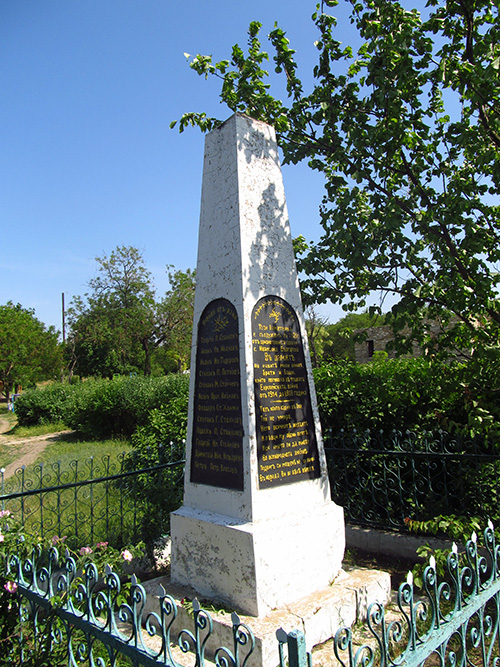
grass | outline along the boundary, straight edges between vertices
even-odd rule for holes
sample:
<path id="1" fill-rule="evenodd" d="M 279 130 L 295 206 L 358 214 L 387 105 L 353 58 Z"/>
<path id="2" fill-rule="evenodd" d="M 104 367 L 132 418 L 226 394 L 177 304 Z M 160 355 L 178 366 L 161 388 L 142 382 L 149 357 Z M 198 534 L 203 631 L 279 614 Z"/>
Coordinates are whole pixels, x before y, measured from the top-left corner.
<path id="1" fill-rule="evenodd" d="M 15 447 L 10 446 L 6 444 L 7 440 L 10 436 L 8 435 L 17 422 L 15 415 L 7 409 L 6 404 L 0 404 L 0 417 L 3 422 L 7 422 L 9 428 L 7 433 L 0 433 L 0 468 L 8 465 L 14 461 L 16 457 Z"/>
<path id="2" fill-rule="evenodd" d="M 8 410 L 5 404 L 0 405 L 0 417 L 3 422 L 7 422 L 9 427 L 7 430 L 0 434 L 0 467 L 5 467 L 15 461 L 18 455 L 18 448 L 16 444 L 13 440 L 25 440 L 25 439 L 59 432 L 65 430 L 66 426 L 61 422 L 53 424 L 47 424 L 30 427 L 22 427 L 17 424 L 17 419 L 15 414 Z"/>
<path id="3" fill-rule="evenodd" d="M 112 460 L 118 459 L 119 455 L 130 450 L 131 446 L 129 441 L 122 438 L 110 439 L 102 441 L 92 440 L 83 440 L 72 432 L 67 434 L 63 434 L 56 440 L 48 442 L 43 452 L 34 463 L 48 465 L 61 460 L 62 467 L 68 466 L 71 461 L 92 458 L 100 458 L 109 454 Z M 4 467 L 15 460 L 17 455 L 17 446 L 15 441 L 8 444 L 4 441 L 20 440 L 47 435 L 60 433 L 67 430 L 67 426 L 62 422 L 38 425 L 27 427 L 18 425 L 15 415 L 4 407 L 0 405 L 0 416 L 10 421 L 11 427 L 7 432 L 0 434 L 0 466 Z"/>
<path id="4" fill-rule="evenodd" d="M 55 423 L 43 424 L 28 427 L 24 426 L 20 426 L 16 423 L 6 434 L 9 438 L 24 438 L 40 436 L 59 432 L 67 430 L 67 426 L 62 422 Z"/>
<path id="5" fill-rule="evenodd" d="M 114 460 L 124 452 L 128 452 L 131 448 L 130 442 L 125 439 L 110 439 L 103 441 L 83 440 L 73 433 L 63 434 L 56 440 L 49 442 L 40 456 L 34 463 L 48 465 L 61 460 L 62 467 L 69 466 L 70 461 L 91 458 L 99 459 L 108 454 Z M 5 467 L 16 460 L 19 455 L 19 450 L 15 440 L 21 441 L 30 438 L 59 433 L 67 429 L 62 422 L 25 427 L 18 426 L 14 415 L 10 411 L 0 409 L 0 417 L 7 418 L 12 425 L 9 431 L 0 435 L 0 467 Z"/>
<path id="6" fill-rule="evenodd" d="M 71 432 L 70 434 L 65 434 L 56 440 L 49 442 L 40 456 L 37 460 L 36 464 L 42 463 L 46 466 L 60 462 L 62 470 L 70 467 L 70 463 L 76 460 L 80 461 L 94 459 L 96 463 L 109 454 L 110 462 L 119 462 L 120 455 L 131 450 L 130 442 L 124 438 L 109 439 L 101 441 L 89 440 L 83 440 Z"/>
<path id="7" fill-rule="evenodd" d="M 8 501 L 6 506 L 18 516 L 24 516 L 25 530 L 39 533 L 43 522 L 43 532 L 48 535 L 68 535 L 70 540 L 78 524 L 78 545 L 107 540 L 113 541 L 108 532 L 118 536 L 123 528 L 128 529 L 133 518 L 133 509 L 127 496 L 123 496 L 113 482 L 108 482 L 50 492 Z M 25 489 L 55 486 L 114 474 L 120 471 L 122 456 L 131 449 L 130 441 L 123 439 L 108 439 L 103 441 L 83 440 L 73 433 L 63 433 L 55 440 L 50 440 L 33 464 L 26 467 L 23 474 Z M 32 427 L 16 428 L 16 438 L 23 439 L 64 431 L 64 425 L 45 425 Z M 20 445 L 13 442 L 0 448 L 0 466 L 5 466 L 18 458 Z M 16 476 L 5 481 L 5 493 L 20 491 L 20 478 Z"/>
<path id="8" fill-rule="evenodd" d="M 0 403 L 0 417 L 2 421 L 7 423 L 9 427 L 7 432 L 9 433 L 16 424 L 17 420 L 16 416 L 11 411 L 7 409 L 6 403 Z M 5 434 L 0 434 L 0 439 Z"/>
<path id="9" fill-rule="evenodd" d="M 3 444 L 0 437 L 0 468 L 4 468 L 15 461 L 17 457 L 16 449 L 16 445 L 11 445 Z"/>

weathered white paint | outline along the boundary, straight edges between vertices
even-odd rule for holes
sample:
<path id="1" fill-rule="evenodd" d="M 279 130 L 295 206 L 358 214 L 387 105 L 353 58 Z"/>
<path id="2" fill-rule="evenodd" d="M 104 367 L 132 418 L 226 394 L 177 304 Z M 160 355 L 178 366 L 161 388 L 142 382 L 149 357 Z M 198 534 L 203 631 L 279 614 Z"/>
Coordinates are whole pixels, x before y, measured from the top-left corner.
<path id="1" fill-rule="evenodd" d="M 226 298 L 235 306 L 239 318 L 243 421 L 244 490 L 240 492 L 190 482 L 187 464 L 185 482 L 184 506 L 172 515 L 172 579 L 178 583 L 189 584 L 205 597 L 220 599 L 227 604 L 252 615 L 262 615 L 270 609 L 293 601 L 329 584 L 340 569 L 345 545 L 343 511 L 331 501 L 315 393 L 277 146 L 273 128 L 238 113 L 206 137 L 199 236 L 192 359 L 191 367 L 194 371 L 196 360 L 196 330 L 203 310 L 213 299 Z M 322 473 L 321 478 L 259 490 L 255 427 L 251 314 L 256 302 L 265 295 L 276 295 L 287 301 L 297 313 L 303 341 Z M 195 372 L 192 372 L 186 460 L 190 461 Z"/>

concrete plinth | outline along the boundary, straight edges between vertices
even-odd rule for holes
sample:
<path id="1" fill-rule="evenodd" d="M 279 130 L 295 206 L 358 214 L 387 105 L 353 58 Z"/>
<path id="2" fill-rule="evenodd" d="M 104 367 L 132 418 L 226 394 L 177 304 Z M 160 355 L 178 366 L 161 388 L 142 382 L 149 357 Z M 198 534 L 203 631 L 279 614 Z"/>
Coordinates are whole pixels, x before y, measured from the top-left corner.
<path id="1" fill-rule="evenodd" d="M 365 618 L 368 606 L 373 602 L 387 603 L 390 597 L 390 574 L 374 570 L 354 569 L 348 572 L 342 571 L 333 584 L 300 599 L 291 604 L 282 606 L 258 618 L 240 614 L 240 620 L 252 629 L 255 639 L 255 648 L 247 667 L 276 667 L 279 663 L 278 643 L 276 637 L 276 630 L 281 627 L 287 632 L 296 629 L 304 631 L 308 650 L 331 639 L 341 627 L 348 627 Z M 146 612 L 157 611 L 154 605 L 160 583 L 177 603 L 178 614 L 173 633 L 174 638 L 183 629 L 193 630 L 193 619 L 188 613 L 186 607 L 181 604 L 181 600 L 194 597 L 193 589 L 172 584 L 168 576 L 145 582 L 144 586 L 148 594 L 148 604 Z M 207 643 L 207 657 L 210 658 L 219 647 L 224 646 L 232 650 L 232 625 L 230 613 L 219 612 L 210 614 L 213 620 L 213 632 Z"/>
<path id="2" fill-rule="evenodd" d="M 231 517 L 184 507 L 172 515 L 172 531 L 177 537 L 172 546 L 172 576 L 175 581 L 194 582 L 200 595 L 209 599 L 217 600 L 241 612 L 255 616 L 266 614 L 269 610 L 281 607 L 330 584 L 338 573 L 342 559 L 345 540 L 342 508 L 329 503 L 318 507 L 312 516 L 308 509 L 287 518 L 273 517 L 255 522 L 238 521 Z"/>

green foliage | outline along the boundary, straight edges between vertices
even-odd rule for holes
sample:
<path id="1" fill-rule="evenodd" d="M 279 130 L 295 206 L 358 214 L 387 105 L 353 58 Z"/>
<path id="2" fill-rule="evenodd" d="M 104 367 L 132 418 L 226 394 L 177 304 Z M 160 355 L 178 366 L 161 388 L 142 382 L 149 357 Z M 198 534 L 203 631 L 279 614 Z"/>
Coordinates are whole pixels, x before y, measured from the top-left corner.
<path id="1" fill-rule="evenodd" d="M 150 411 L 157 408 L 169 409 L 172 405 L 172 413 L 177 421 L 177 432 L 181 432 L 187 420 L 187 399 L 189 387 L 189 376 L 184 374 L 170 374 L 163 377 L 116 377 L 111 380 L 105 379 L 89 379 L 77 384 L 57 383 L 44 388 L 27 391 L 17 400 L 16 409 L 20 425 L 25 426 L 48 423 L 57 420 L 62 421 L 81 436 L 91 439 L 103 439 L 116 436 L 130 437 L 138 427 L 147 423 Z"/>
<path id="2" fill-rule="evenodd" d="M 439 515 L 429 520 L 421 521 L 411 519 L 407 519 L 405 523 L 409 531 L 422 535 L 435 535 L 450 538 L 460 543 L 465 543 L 473 532 L 481 532 L 483 520 L 477 517 L 466 517 L 451 514 L 447 515 Z M 422 553 L 425 553 L 423 548 Z"/>
<path id="3" fill-rule="evenodd" d="M 187 397 L 189 388 L 189 379 L 188 375 L 171 374 L 164 377 L 117 377 L 111 380 L 89 380 L 82 383 L 74 393 L 65 410 L 64 421 L 69 427 L 90 438 L 103 438 L 120 435 L 129 436 L 140 426 L 146 424 L 151 410 L 161 405 L 168 409 L 170 402 Z"/>
<path id="4" fill-rule="evenodd" d="M 384 324 L 385 318 L 377 313 L 367 311 L 360 313 L 349 313 L 335 323 L 331 324 L 319 317 L 313 307 L 308 307 L 306 311 L 306 326 L 311 352 L 312 361 L 314 367 L 335 359 L 355 360 L 355 343 L 364 338 L 364 329 Z"/>
<path id="5" fill-rule="evenodd" d="M 366 311 L 361 313 L 348 313 L 336 323 L 327 326 L 327 336 L 324 347 L 324 360 L 327 361 L 331 359 L 344 359 L 355 360 L 355 343 L 362 338 L 364 329 L 380 325 L 384 323 L 384 317 L 376 313 L 371 313 Z"/>
<path id="6" fill-rule="evenodd" d="M 20 557 L 25 558 L 31 555 L 33 549 L 38 549 L 41 542 L 39 537 L 30 533 L 25 534 L 21 525 L 9 510 L 1 510 L 0 515 L 0 656 L 7 656 L 18 650 L 18 646 L 19 600 L 15 593 L 17 585 L 7 574 L 7 558 L 10 553 L 18 553 Z M 8 664 L 0 662 L 0 664 Z"/>
<path id="7" fill-rule="evenodd" d="M 258 34 L 263 24 L 257 22 L 252 22 L 249 27 L 248 48 L 248 57 L 238 45 L 233 46 L 231 60 L 224 60 L 214 64 L 210 56 L 197 55 L 190 63 L 190 67 L 200 75 L 205 76 L 214 75 L 219 77 L 223 80 L 221 97 L 231 110 L 247 114 L 273 124 L 278 129 L 285 129 L 288 125 L 288 119 L 282 111 L 283 105 L 268 92 L 270 86 L 265 80 L 269 73 L 262 67 L 264 62 L 269 60 L 267 52 L 262 52 Z M 205 113 L 187 113 L 179 120 L 179 128 L 181 132 L 189 125 L 198 126 L 204 131 L 210 131 L 221 124 L 217 119 L 207 117 Z M 169 127 L 173 128 L 177 125 L 177 121 L 173 121 Z"/>
<path id="8" fill-rule="evenodd" d="M 195 272 L 188 269 L 187 271 L 174 270 L 173 267 L 168 267 L 168 274 L 170 287 L 162 301 L 162 311 L 164 323 L 165 338 L 163 346 L 175 363 L 175 370 L 183 371 L 189 368 L 190 362 L 192 332 L 194 308 L 195 280 Z"/>
<path id="9" fill-rule="evenodd" d="M 82 376 L 111 377 L 115 374 L 128 374 L 140 372 L 147 376 L 188 367 L 191 337 L 194 297 L 194 271 L 176 271 L 171 267 L 167 267 L 171 288 L 161 299 L 156 297 L 151 275 L 144 265 L 142 255 L 135 247 L 119 246 L 108 256 L 97 257 L 98 273 L 89 283 L 92 291 L 84 296 L 75 298 L 68 312 L 68 322 L 71 328 L 66 347 L 66 357 L 70 374 L 76 369 Z"/>
<path id="10" fill-rule="evenodd" d="M 491 384 L 486 388 L 478 378 L 487 377 L 498 382 L 498 371 L 489 366 L 480 373 L 477 362 L 446 364 L 438 360 L 419 358 L 413 359 L 376 360 L 370 364 L 357 364 L 346 361 L 324 364 L 314 372 L 320 412 L 323 428 L 336 432 L 341 429 L 363 431 L 367 429 L 388 433 L 393 430 L 436 430 L 441 428 L 453 431 L 461 431 L 473 436 L 480 433 L 489 436 L 493 443 L 498 439 L 498 419 L 500 404 L 497 384 Z"/>
<path id="11" fill-rule="evenodd" d="M 172 397 L 167 404 L 159 408 L 152 409 L 149 413 L 147 423 L 143 426 L 139 427 L 133 435 L 131 439 L 132 445 L 136 454 L 140 451 L 158 446 L 158 444 L 168 445 L 173 442 L 177 444 L 181 443 L 185 440 L 186 436 L 188 405 L 188 395 L 186 391 L 184 394 Z M 173 456 L 184 457 L 182 451 Z"/>
<path id="12" fill-rule="evenodd" d="M 0 382 L 4 394 L 8 398 L 13 389 L 18 385 L 32 386 L 37 382 L 54 378 L 60 374 L 62 366 L 62 351 L 58 341 L 58 334 L 53 327 L 46 328 L 34 315 L 33 310 L 23 308 L 20 304 L 15 305 L 10 301 L 6 305 L 0 306 Z"/>
<path id="13" fill-rule="evenodd" d="M 390 317 L 401 349 L 409 349 L 412 338 L 422 346 L 499 354 L 500 303 L 498 299 L 500 247 L 500 208 L 497 202 L 500 191 L 500 20 L 498 3 L 482 0 L 472 3 L 431 0 L 421 14 L 396 0 L 351 0 L 351 20 L 362 42 L 357 52 L 343 43 L 343 28 L 326 8 L 337 3 L 320 3 L 312 17 L 318 32 L 318 64 L 313 68 L 314 85 L 308 93 L 297 75 L 298 66 L 285 32 L 276 25 L 270 34 L 275 71 L 286 79 L 288 103 L 271 93 L 265 63 L 270 58 L 258 43 L 259 23 L 250 24 L 248 54 L 235 44 L 231 59 L 213 63 L 211 57 L 198 55 L 189 64 L 199 75 L 219 77 L 222 81 L 221 98 L 232 111 L 244 112 L 275 126 L 285 163 L 304 161 L 325 176 L 325 193 L 320 211 L 322 235 L 316 244 L 301 243 L 299 266 L 306 276 L 302 283 L 306 301 L 343 303 L 346 310 L 359 310 L 373 292 L 399 297 Z M 193 113 L 183 115 L 179 123 L 181 131 L 191 123 L 205 131 L 217 125 L 217 120 Z M 434 339 L 425 323 L 429 320 L 440 321 L 445 335 Z"/>
<path id="14" fill-rule="evenodd" d="M 125 459 L 124 468 L 134 470 L 151 466 L 182 462 L 185 456 L 185 443 L 187 422 L 188 394 L 174 398 L 165 406 L 160 409 L 155 409 L 150 412 L 147 424 L 138 428 L 132 437 L 132 449 Z M 172 465 L 128 479 L 125 483 L 142 510 L 142 534 L 148 545 L 152 545 L 159 538 L 169 533 L 170 523 L 170 513 L 182 505 L 184 465 Z"/>
<path id="15" fill-rule="evenodd" d="M 452 539 L 457 545 L 462 546 L 475 534 L 482 534 L 483 519 L 476 517 L 462 517 L 451 514 L 446 516 L 441 515 L 426 521 L 418 521 L 410 520 L 406 522 L 409 530 L 420 535 L 436 535 Z M 417 563 L 412 570 L 415 586 L 423 589 L 423 575 L 426 565 L 432 556 L 435 560 L 436 571 L 441 579 L 446 575 L 446 566 L 449 554 L 449 549 L 434 549 L 427 543 L 417 548 L 416 552 L 421 562 Z"/>
<path id="16" fill-rule="evenodd" d="M 75 390 L 75 385 L 71 385 L 66 383 L 54 383 L 42 389 L 31 389 L 24 392 L 16 399 L 15 409 L 19 426 L 31 426 L 64 421 L 67 403 Z"/>
<path id="17" fill-rule="evenodd" d="M 393 430 L 435 430 L 441 428 L 451 431 L 461 431 L 472 437 L 477 434 L 486 435 L 493 442 L 499 430 L 500 416 L 500 364 L 477 361 L 445 363 L 439 360 L 422 357 L 415 359 L 375 359 L 373 363 L 364 365 L 345 360 L 321 364 L 314 374 L 323 429 L 389 432 Z M 189 375 L 171 374 L 164 377 L 117 377 L 111 380 L 87 380 L 76 385 L 58 384 L 27 392 L 18 399 L 20 424 L 37 424 L 58 419 L 90 440 L 122 435 L 129 438 L 136 430 L 148 425 L 149 430 L 142 430 L 138 436 L 146 446 L 153 446 L 157 434 L 161 434 L 160 442 L 179 441 L 185 437 Z"/>

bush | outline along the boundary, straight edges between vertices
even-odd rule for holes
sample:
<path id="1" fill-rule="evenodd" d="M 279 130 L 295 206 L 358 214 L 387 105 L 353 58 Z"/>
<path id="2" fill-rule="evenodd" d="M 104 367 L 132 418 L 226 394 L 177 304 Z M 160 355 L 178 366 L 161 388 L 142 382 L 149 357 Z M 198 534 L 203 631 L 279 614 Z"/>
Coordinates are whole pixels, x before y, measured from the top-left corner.
<path id="1" fill-rule="evenodd" d="M 347 361 L 326 364 L 315 370 L 315 381 L 321 420 L 324 429 L 352 431 L 381 431 L 388 434 L 394 431 L 436 431 L 440 429 L 463 432 L 471 436 L 479 434 L 493 436 L 498 435 L 497 426 L 500 413 L 500 393 L 495 384 L 500 376 L 495 365 L 475 362 L 463 363 L 445 363 L 425 358 L 409 359 L 383 360 L 368 364 L 358 364 Z"/>
<path id="2" fill-rule="evenodd" d="M 42 389 L 30 389 L 23 393 L 16 399 L 15 406 L 16 415 L 20 426 L 30 426 L 65 421 L 65 413 L 68 403 L 76 388 L 74 385 L 58 383 L 47 386 Z"/>
<path id="3" fill-rule="evenodd" d="M 130 437 L 137 428 L 146 424 L 151 410 L 166 405 L 177 399 L 187 398 L 189 389 L 189 377 L 185 375 L 171 374 L 164 377 L 117 377 L 111 380 L 106 379 L 85 381 L 74 394 L 66 409 L 64 419 L 66 424 L 86 437 L 99 439 L 119 436 Z M 187 408 L 183 419 L 187 420 Z"/>
<path id="4" fill-rule="evenodd" d="M 151 411 L 148 422 L 145 426 L 139 427 L 132 437 L 133 448 L 125 458 L 124 469 L 134 470 L 147 467 L 182 461 L 185 456 L 185 442 L 187 422 L 188 395 L 172 398 L 167 406 Z M 163 535 L 168 534 L 170 527 L 170 513 L 182 505 L 184 465 L 174 465 L 161 467 L 149 474 L 142 474 L 129 479 L 124 483 L 142 509 L 142 517 L 141 534 L 146 543 L 150 545 Z"/>
<path id="5" fill-rule="evenodd" d="M 0 514 L 0 666 L 7 667 L 14 665 L 41 666 L 68 665 L 67 644 L 60 640 L 67 635 L 61 632 L 62 623 L 57 620 L 56 610 L 61 607 L 80 611 L 83 617 L 88 615 L 88 599 L 81 591 L 93 588 L 92 604 L 99 608 L 100 599 L 94 574 L 104 575 L 106 566 L 123 579 L 125 567 L 135 558 L 141 558 L 144 552 L 144 545 L 140 543 L 120 551 L 103 542 L 83 547 L 73 551 L 67 548 L 64 537 L 54 536 L 50 539 L 43 540 L 37 535 L 25 530 L 14 514 L 4 509 Z M 36 600 L 17 590 L 20 572 L 31 576 L 29 588 L 36 589 L 39 582 L 47 589 L 47 579 L 51 580 L 54 586 L 44 597 L 46 604 L 45 609 L 36 604 Z M 116 587 L 114 601 L 119 604 L 130 596 L 130 582 L 124 581 L 119 596 Z M 77 630 L 69 625 L 64 626 L 75 645 L 79 645 L 79 652 L 85 644 L 79 641 Z M 99 660 L 91 664 L 105 664 Z M 65 586 L 56 586 L 64 580 Z M 21 565 L 18 571 L 18 557 Z"/>
<path id="6" fill-rule="evenodd" d="M 116 377 L 112 379 L 88 379 L 76 385 L 57 383 L 44 388 L 29 390 L 22 394 L 16 401 L 16 413 L 20 426 L 30 426 L 61 421 L 88 439 L 105 439 L 119 436 L 130 437 L 138 427 L 147 424 L 151 410 L 160 409 L 176 401 L 183 406 L 177 417 L 177 429 L 182 428 L 179 422 L 187 422 L 187 401 L 189 389 L 189 375 L 171 374 L 163 377 Z"/>

